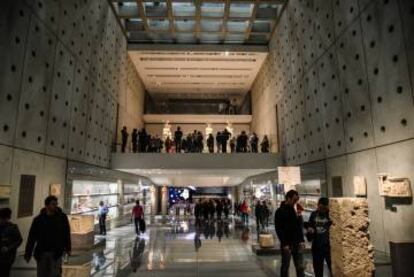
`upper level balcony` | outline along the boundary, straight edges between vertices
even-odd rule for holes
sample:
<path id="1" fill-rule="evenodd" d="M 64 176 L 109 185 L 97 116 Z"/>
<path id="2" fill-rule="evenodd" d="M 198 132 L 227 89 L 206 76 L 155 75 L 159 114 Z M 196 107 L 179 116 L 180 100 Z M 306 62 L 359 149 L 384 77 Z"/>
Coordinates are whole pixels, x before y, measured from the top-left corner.
<path id="1" fill-rule="evenodd" d="M 150 178 L 156 185 L 195 186 L 233 186 L 241 184 L 247 177 L 276 170 L 278 166 L 282 166 L 282 159 L 280 154 L 268 153 L 243 153 L 221 154 L 191 153 L 170 154 L 156 153 L 112 153 L 112 168 L 114 169 L 136 174 Z"/>

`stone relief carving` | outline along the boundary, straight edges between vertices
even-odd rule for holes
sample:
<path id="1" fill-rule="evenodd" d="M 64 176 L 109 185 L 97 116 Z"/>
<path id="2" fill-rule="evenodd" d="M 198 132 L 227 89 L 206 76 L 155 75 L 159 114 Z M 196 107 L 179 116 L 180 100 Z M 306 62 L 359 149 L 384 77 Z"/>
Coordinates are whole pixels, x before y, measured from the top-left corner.
<path id="1" fill-rule="evenodd" d="M 378 176 L 379 192 L 380 196 L 389 197 L 412 197 L 412 192 L 411 188 L 410 181 L 408 178 L 400 177 L 393 177 L 389 175 L 391 174 L 385 173 L 379 173 Z"/>
<path id="2" fill-rule="evenodd" d="M 367 196 L 367 185 L 366 180 L 364 176 L 354 176 L 353 182 L 354 186 L 354 195 L 357 196 Z"/>

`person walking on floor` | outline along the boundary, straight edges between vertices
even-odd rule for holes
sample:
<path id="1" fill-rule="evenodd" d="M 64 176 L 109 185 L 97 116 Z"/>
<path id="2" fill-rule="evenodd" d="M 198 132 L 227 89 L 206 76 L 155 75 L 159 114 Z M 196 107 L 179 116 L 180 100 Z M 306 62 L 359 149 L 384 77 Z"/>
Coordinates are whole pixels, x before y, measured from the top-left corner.
<path id="1" fill-rule="evenodd" d="M 138 237 L 139 235 L 140 237 L 141 224 L 143 223 L 140 221 L 144 220 L 144 213 L 143 208 L 140 204 L 140 200 L 136 200 L 136 204 L 133 208 L 132 210 L 131 221 L 133 220 L 135 225 L 135 231 Z"/>
<path id="2" fill-rule="evenodd" d="M 225 217 L 226 220 L 227 218 L 228 220 L 230 211 L 231 205 L 230 200 L 226 200 L 225 202 L 224 200 L 224 205 L 223 210 Z"/>
<path id="3" fill-rule="evenodd" d="M 255 207 L 256 226 L 257 232 L 258 234 L 264 230 L 264 222 L 265 212 L 264 207 L 261 202 L 262 201 L 258 200 Z"/>
<path id="4" fill-rule="evenodd" d="M 222 215 L 224 207 L 223 206 L 223 200 L 219 200 L 217 201 L 216 210 L 217 216 L 217 220 L 221 220 Z"/>
<path id="5" fill-rule="evenodd" d="M 214 220 L 214 216 L 216 211 L 216 208 L 214 203 L 213 200 L 210 199 L 208 206 L 210 218 L 210 220 Z"/>
<path id="6" fill-rule="evenodd" d="M 293 260 L 296 270 L 297 277 L 304 277 L 303 252 L 304 247 L 303 224 L 302 218 L 297 213 L 295 209 L 295 204 L 298 202 L 299 198 L 298 192 L 294 190 L 289 190 L 285 196 L 285 200 L 275 212 L 275 228 L 281 247 L 282 262 L 281 269 L 281 277 L 285 277 L 289 276 L 289 269 L 291 257 L 293 257 Z"/>
<path id="7" fill-rule="evenodd" d="M 109 212 L 109 210 L 107 206 L 105 205 L 103 201 L 101 201 L 99 202 L 98 215 L 99 223 L 100 235 L 106 236 L 106 219 Z"/>
<path id="8" fill-rule="evenodd" d="M 0 211 L 0 276 L 5 277 L 9 277 L 10 273 L 11 267 L 15 260 L 18 247 L 22 244 L 22 238 L 19 229 L 17 225 L 10 222 L 12 211 L 8 208 L 2 208 Z"/>
<path id="9" fill-rule="evenodd" d="M 319 199 L 318 203 L 318 207 L 316 211 L 312 212 L 309 219 L 307 231 L 307 235 L 308 239 L 312 241 L 312 249 L 313 265 L 315 277 L 323 277 L 324 265 L 324 261 L 326 261 L 328 268 L 330 272 L 330 276 L 332 276 L 331 265 L 330 245 L 329 234 L 330 226 L 333 224 L 329 216 L 329 199 L 324 197 Z"/>
<path id="10" fill-rule="evenodd" d="M 68 218 L 58 206 L 58 199 L 54 196 L 49 196 L 44 200 L 45 207 L 41 210 L 39 215 L 34 218 L 30 229 L 25 251 L 24 258 L 28 263 L 33 255 L 37 263 L 37 277 L 52 277 L 61 276 L 62 272 L 62 258 L 64 254 L 70 255 L 71 249 L 71 244 L 70 227 Z"/>
<path id="11" fill-rule="evenodd" d="M 271 212 L 268 206 L 267 205 L 266 201 L 263 201 L 263 202 L 262 206 L 263 204 L 264 218 L 265 216 L 264 221 L 264 223 L 267 228 L 269 225 L 269 217 L 271 213 Z"/>
<path id="12" fill-rule="evenodd" d="M 244 200 L 240 207 L 240 209 L 242 221 L 245 224 L 243 225 L 248 225 L 249 223 L 249 207 L 246 200 Z"/>
<path id="13" fill-rule="evenodd" d="M 194 213 L 196 220 L 196 225 L 200 224 L 200 219 L 202 215 L 203 211 L 203 207 L 201 201 L 202 200 L 198 200 L 195 205 L 194 209 Z"/>
<path id="14" fill-rule="evenodd" d="M 138 150 L 138 133 L 137 129 L 133 129 L 133 131 L 131 137 L 132 149 L 133 153 L 136 153 Z"/>
<path id="15" fill-rule="evenodd" d="M 182 141 L 183 133 L 180 126 L 178 126 L 177 129 L 174 134 L 174 140 L 176 147 L 176 153 L 181 153 L 182 147 Z"/>
<path id="16" fill-rule="evenodd" d="M 121 139 L 122 143 L 121 148 L 122 153 L 125 153 L 125 151 L 127 143 L 128 137 L 129 135 L 127 131 L 127 127 L 125 125 L 121 131 Z"/>

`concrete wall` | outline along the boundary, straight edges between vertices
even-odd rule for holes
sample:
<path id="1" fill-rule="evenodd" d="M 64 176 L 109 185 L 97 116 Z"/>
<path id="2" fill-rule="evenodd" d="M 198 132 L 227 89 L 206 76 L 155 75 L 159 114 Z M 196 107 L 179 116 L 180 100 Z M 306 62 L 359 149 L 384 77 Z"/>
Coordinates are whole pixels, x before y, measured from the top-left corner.
<path id="1" fill-rule="evenodd" d="M 127 70 L 127 62 L 126 41 L 106 1 L 41 1 L 5 0 L 0 5 L 0 142 L 0 185 L 11 185 L 10 206 L 14 212 L 13 219 L 20 227 L 25 238 L 32 217 L 16 218 L 21 174 L 31 174 L 36 175 L 34 202 L 34 214 L 37 214 L 49 192 L 49 184 L 60 183 L 65 190 L 66 170 L 68 160 L 79 161 L 102 167 L 110 167 L 110 149 L 115 133 L 117 102 L 121 93 L 140 93 L 137 77 Z M 135 121 L 139 115 L 134 107 L 128 107 L 129 114 L 123 118 L 133 117 Z M 139 100 L 131 102 L 139 106 Z"/>
<path id="2" fill-rule="evenodd" d="M 414 207 L 412 200 L 392 202 L 378 196 L 377 173 L 388 172 L 395 176 L 408 177 L 414 182 L 414 110 L 413 85 L 414 52 L 411 46 L 414 38 L 413 27 L 413 2 L 408 0 L 392 0 L 388 1 L 370 0 L 349 1 L 335 0 L 290 0 L 271 41 L 269 59 L 264 65 L 253 87 L 253 130 L 260 130 L 264 121 L 266 125 L 279 126 L 280 143 L 286 164 L 309 166 L 319 161 L 325 162 L 327 171 L 327 191 L 332 194 L 332 177 L 338 176 L 342 177 L 344 196 L 353 195 L 352 177 L 356 175 L 365 176 L 367 180 L 369 209 L 372 222 L 370 229 L 376 249 L 388 252 L 388 240 L 414 240 Z M 272 110 L 276 104 L 278 108 L 278 119 L 263 112 Z"/>
<path id="3" fill-rule="evenodd" d="M 142 128 L 143 124 L 142 117 L 144 109 L 145 89 L 141 80 L 132 61 L 128 55 L 126 62 L 126 77 L 124 81 L 125 89 L 120 90 L 119 101 L 119 108 L 118 131 L 118 143 L 121 143 L 121 137 L 119 133 L 124 125 L 127 127 L 129 133 L 132 133 L 133 128 Z"/>

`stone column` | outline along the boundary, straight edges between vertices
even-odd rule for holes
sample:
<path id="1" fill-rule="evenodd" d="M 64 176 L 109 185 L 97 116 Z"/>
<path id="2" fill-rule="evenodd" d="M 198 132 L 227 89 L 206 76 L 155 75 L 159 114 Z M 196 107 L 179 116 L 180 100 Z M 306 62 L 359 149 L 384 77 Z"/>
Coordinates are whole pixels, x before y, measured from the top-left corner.
<path id="1" fill-rule="evenodd" d="M 168 201 L 169 199 L 168 190 L 166 186 L 163 186 L 161 189 L 161 214 L 163 215 L 167 215 L 168 211 L 167 212 L 168 206 Z"/>
<path id="2" fill-rule="evenodd" d="M 151 215 L 157 215 L 158 213 L 158 200 L 159 202 L 158 195 L 158 187 L 153 185 L 150 187 L 151 199 Z"/>
<path id="3" fill-rule="evenodd" d="M 330 216 L 333 222 L 330 231 L 330 236 L 332 263 L 333 276 L 338 277 L 369 277 L 373 276 L 374 269 L 373 256 L 373 247 L 371 244 L 368 229 L 369 224 L 367 200 L 362 198 L 330 198 Z"/>
<path id="4" fill-rule="evenodd" d="M 124 196 L 124 184 L 123 180 L 119 179 L 117 180 L 118 190 L 118 205 L 119 217 L 122 218 L 124 214 L 124 203 L 125 205 Z"/>

